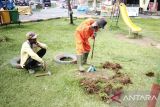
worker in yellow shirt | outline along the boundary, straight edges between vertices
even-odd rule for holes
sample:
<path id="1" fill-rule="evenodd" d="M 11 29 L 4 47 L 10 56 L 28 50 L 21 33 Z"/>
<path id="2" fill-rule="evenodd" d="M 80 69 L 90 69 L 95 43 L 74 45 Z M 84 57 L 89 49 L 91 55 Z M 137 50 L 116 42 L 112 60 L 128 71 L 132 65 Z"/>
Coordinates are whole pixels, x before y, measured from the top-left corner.
<path id="1" fill-rule="evenodd" d="M 43 65 L 42 66 L 45 70 L 46 66 L 45 62 L 42 58 L 45 54 L 46 53 L 47 45 L 43 43 L 39 43 L 41 42 L 37 41 L 37 37 L 38 35 L 36 33 L 32 32 L 28 32 L 26 35 L 27 40 L 22 44 L 21 50 L 20 65 L 23 68 L 27 69 L 30 74 L 34 73 L 36 72 L 32 69 L 39 65 Z"/>

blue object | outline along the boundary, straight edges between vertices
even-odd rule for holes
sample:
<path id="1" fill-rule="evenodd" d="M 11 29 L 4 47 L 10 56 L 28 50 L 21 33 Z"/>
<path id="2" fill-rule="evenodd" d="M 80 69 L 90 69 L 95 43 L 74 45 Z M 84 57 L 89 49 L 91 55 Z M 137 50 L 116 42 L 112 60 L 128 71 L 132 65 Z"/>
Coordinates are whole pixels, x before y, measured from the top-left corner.
<path id="1" fill-rule="evenodd" d="M 83 12 L 87 12 L 89 10 L 88 6 L 80 6 L 80 4 L 77 8 L 77 11 Z"/>
<path id="2" fill-rule="evenodd" d="M 3 5 L 2 0 L 0 0 L 0 8 L 3 8 Z"/>
<path id="3" fill-rule="evenodd" d="M 95 72 L 96 70 L 95 66 L 91 65 L 88 69 L 87 72 Z"/>
<path id="4" fill-rule="evenodd" d="M 14 9 L 15 5 L 14 7 L 14 1 L 12 0 L 8 0 L 6 4 L 7 9 L 10 10 Z"/>

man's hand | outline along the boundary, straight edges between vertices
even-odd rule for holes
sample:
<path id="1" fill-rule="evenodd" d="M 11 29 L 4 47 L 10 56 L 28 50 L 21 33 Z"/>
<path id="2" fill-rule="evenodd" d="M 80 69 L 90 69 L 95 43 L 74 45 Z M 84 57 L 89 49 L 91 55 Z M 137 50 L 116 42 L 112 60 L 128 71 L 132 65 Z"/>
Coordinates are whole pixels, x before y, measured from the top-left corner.
<path id="1" fill-rule="evenodd" d="M 47 62 L 43 61 L 42 66 L 44 71 L 46 71 L 46 63 Z"/>
<path id="2" fill-rule="evenodd" d="M 42 48 L 38 42 L 36 42 L 36 45 L 41 48 Z"/>

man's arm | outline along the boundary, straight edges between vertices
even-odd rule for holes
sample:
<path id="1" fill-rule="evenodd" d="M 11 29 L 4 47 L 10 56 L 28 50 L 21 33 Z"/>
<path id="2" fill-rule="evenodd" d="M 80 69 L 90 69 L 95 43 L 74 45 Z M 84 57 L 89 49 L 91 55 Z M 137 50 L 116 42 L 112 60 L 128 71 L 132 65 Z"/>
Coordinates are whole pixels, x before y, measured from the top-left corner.
<path id="1" fill-rule="evenodd" d="M 42 43 L 41 43 L 37 41 L 36 45 L 40 47 L 41 48 L 47 49 L 48 48 L 46 44 Z"/>
<path id="2" fill-rule="evenodd" d="M 30 46 L 26 46 L 24 49 L 24 51 L 28 53 L 29 55 L 30 57 L 31 55 L 31 58 L 43 64 L 45 62 L 41 59 L 43 58 L 41 58 L 32 50 Z"/>

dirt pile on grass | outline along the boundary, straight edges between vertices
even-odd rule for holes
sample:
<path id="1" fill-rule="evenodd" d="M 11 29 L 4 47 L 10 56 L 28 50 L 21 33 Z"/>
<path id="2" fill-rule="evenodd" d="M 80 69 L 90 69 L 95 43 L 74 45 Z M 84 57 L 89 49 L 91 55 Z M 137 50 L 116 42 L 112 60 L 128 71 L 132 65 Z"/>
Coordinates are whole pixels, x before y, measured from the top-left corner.
<path id="1" fill-rule="evenodd" d="M 117 71 L 120 69 L 122 69 L 122 66 L 121 65 L 117 63 L 105 62 L 106 63 L 101 63 L 103 68 L 106 69 L 111 69 Z"/>
<path id="2" fill-rule="evenodd" d="M 113 81 L 117 81 L 124 85 L 131 84 L 132 84 L 132 82 L 129 76 L 125 74 L 123 74 L 120 72 L 116 72 L 116 74 L 111 78 Z"/>
<path id="3" fill-rule="evenodd" d="M 91 94 L 98 93 L 98 92 L 100 89 L 101 88 L 97 85 L 98 81 L 93 79 L 83 79 L 80 81 L 80 85 L 84 86 L 85 89 L 87 93 Z"/>
<path id="4" fill-rule="evenodd" d="M 101 100 L 109 103 L 113 101 L 113 100 L 115 101 L 114 97 L 118 100 L 120 97 L 122 93 L 123 95 L 123 87 L 127 85 L 132 84 L 130 77 L 126 74 L 125 74 L 121 72 L 116 70 L 122 69 L 122 66 L 119 64 L 114 64 L 109 62 L 105 62 L 107 63 L 103 64 L 103 68 L 105 69 L 108 68 L 106 69 L 111 69 L 115 71 L 116 71 L 118 72 L 114 72 L 114 75 L 108 78 L 101 77 L 97 75 L 97 78 L 94 74 L 94 78 L 84 77 L 84 78 L 80 80 L 80 87 L 81 85 L 84 89 L 86 93 L 87 92 L 89 94 L 94 94 L 98 95 L 101 99 Z M 115 97 L 113 96 L 117 96 Z"/>
<path id="5" fill-rule="evenodd" d="M 113 82 L 107 79 L 103 78 L 92 79 L 85 78 L 81 80 L 80 83 L 80 84 L 88 94 L 97 94 L 100 98 L 101 100 L 109 103 L 113 100 L 112 97 L 118 95 L 116 94 L 122 94 L 123 92 L 123 85 L 118 82 Z M 119 99 L 120 98 L 120 95 L 118 96 L 119 98 L 116 99 Z"/>
<path id="6" fill-rule="evenodd" d="M 154 77 L 154 72 L 149 72 L 145 74 L 146 76 L 150 77 Z"/>

